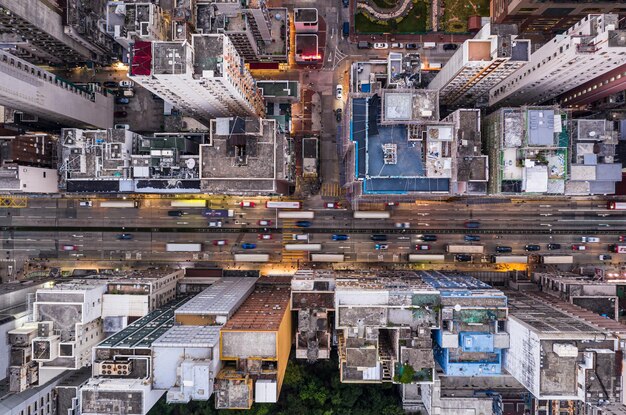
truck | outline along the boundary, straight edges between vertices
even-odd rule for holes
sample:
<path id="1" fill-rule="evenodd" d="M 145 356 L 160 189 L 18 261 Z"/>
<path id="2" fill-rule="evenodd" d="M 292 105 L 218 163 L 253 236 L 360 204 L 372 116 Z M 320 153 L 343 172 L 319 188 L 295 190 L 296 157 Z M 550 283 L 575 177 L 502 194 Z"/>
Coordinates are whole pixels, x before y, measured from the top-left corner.
<path id="1" fill-rule="evenodd" d="M 313 254 L 312 252 L 311 257 L 311 261 L 314 262 L 344 262 L 345 259 L 344 254 Z"/>
<path id="2" fill-rule="evenodd" d="M 269 254 L 235 254 L 234 257 L 234 261 L 237 262 L 268 262 L 269 260 Z"/>
<path id="3" fill-rule="evenodd" d="M 622 254 L 626 254 L 626 245 L 612 244 L 608 246 L 610 252 Z"/>
<path id="4" fill-rule="evenodd" d="M 283 246 L 286 251 L 321 251 L 323 245 L 319 244 L 287 244 Z"/>
<path id="5" fill-rule="evenodd" d="M 353 217 L 356 218 L 361 219 L 390 218 L 390 215 L 391 216 L 389 211 L 354 211 L 353 213 Z"/>
<path id="6" fill-rule="evenodd" d="M 573 259 L 574 259 L 572 255 L 543 255 L 541 258 L 541 262 L 544 264 L 573 264 Z"/>
<path id="7" fill-rule="evenodd" d="M 139 207 L 139 203 L 138 201 L 130 200 L 121 200 L 117 201 L 105 201 L 100 203 L 101 208 L 102 207 L 109 208 L 137 208 Z"/>
<path id="8" fill-rule="evenodd" d="M 267 202 L 266 203 L 266 208 L 270 208 L 291 209 L 300 209 L 303 203 L 299 202 L 279 201 L 269 201 Z"/>
<path id="9" fill-rule="evenodd" d="M 234 217 L 234 210 L 230 209 L 205 209 L 202 213 L 204 217 L 219 218 Z"/>
<path id="10" fill-rule="evenodd" d="M 175 200 L 171 201 L 171 207 L 206 207 L 207 201 L 202 199 L 188 199 L 186 200 Z"/>
<path id="11" fill-rule="evenodd" d="M 445 260 L 445 255 L 441 254 L 409 254 L 409 262 L 444 262 Z"/>
<path id="12" fill-rule="evenodd" d="M 608 202 L 607 204 L 607 208 L 613 210 L 626 210 L 626 202 Z"/>
<path id="13" fill-rule="evenodd" d="M 313 219 L 314 217 L 314 212 L 312 211 L 278 211 L 278 218 L 289 219 Z"/>
<path id="14" fill-rule="evenodd" d="M 525 264 L 528 263 L 528 258 L 527 256 L 519 255 L 493 255 L 491 259 L 492 263 L 521 263 Z"/>
<path id="15" fill-rule="evenodd" d="M 202 249 L 202 243 L 166 243 L 166 252 L 200 252 Z"/>
<path id="16" fill-rule="evenodd" d="M 343 37 L 346 37 L 346 39 L 349 35 L 349 21 L 348 23 L 347 21 L 343 23 L 343 30 L 342 28 Z"/>
<path id="17" fill-rule="evenodd" d="M 484 251 L 484 245 L 461 245 L 449 244 L 445 246 L 448 253 L 459 254 L 482 254 Z"/>

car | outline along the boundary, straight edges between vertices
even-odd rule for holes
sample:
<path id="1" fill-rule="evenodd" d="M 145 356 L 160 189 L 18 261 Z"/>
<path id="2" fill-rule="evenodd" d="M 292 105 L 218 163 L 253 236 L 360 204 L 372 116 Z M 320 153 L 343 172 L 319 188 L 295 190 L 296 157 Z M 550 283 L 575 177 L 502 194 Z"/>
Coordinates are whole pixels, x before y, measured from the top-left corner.
<path id="1" fill-rule="evenodd" d="M 261 219 L 263 220 L 259 220 L 258 223 L 259 226 L 270 226 L 272 225 L 272 221 L 271 220 L 267 220 Z"/>
<path id="2" fill-rule="evenodd" d="M 117 239 L 120 240 L 131 240 L 133 239 L 133 235 L 127 233 L 124 233 L 117 235 Z"/>
<path id="3" fill-rule="evenodd" d="M 476 242 L 480 241 L 480 236 L 478 235 L 464 235 L 464 240 L 467 242 Z"/>
<path id="4" fill-rule="evenodd" d="M 419 48 L 419 44 L 415 43 L 407 43 L 405 46 L 406 49 L 417 49 Z"/>
<path id="5" fill-rule="evenodd" d="M 396 202 L 386 202 L 386 206 L 396 206 L 399 204 Z"/>
<path id="6" fill-rule="evenodd" d="M 256 207 L 255 202 L 251 201 L 244 201 L 240 202 L 240 207 Z"/>
<path id="7" fill-rule="evenodd" d="M 512 252 L 512 248 L 508 246 L 496 246 L 496 252 L 499 253 L 508 253 Z"/>
<path id="8" fill-rule="evenodd" d="M 416 239 L 421 240 L 419 241 L 433 242 L 437 241 L 437 237 L 436 235 L 432 235 L 427 234 L 423 235 L 416 235 Z"/>
<path id="9" fill-rule="evenodd" d="M 341 100 L 343 96 L 343 86 L 339 84 L 336 87 L 336 99 Z"/>
<path id="10" fill-rule="evenodd" d="M 324 206 L 328 209 L 337 209 L 341 208 L 341 205 L 337 202 L 326 202 Z"/>
<path id="11" fill-rule="evenodd" d="M 429 250 L 431 249 L 430 245 L 416 245 L 415 248 L 417 250 Z"/>
<path id="12" fill-rule="evenodd" d="M 599 255 L 598 259 L 602 261 L 608 261 L 612 260 L 612 256 L 610 255 L 604 254 L 600 254 L 602 255 Z"/>
<path id="13" fill-rule="evenodd" d="M 477 221 L 466 221 L 464 224 L 465 228 L 471 229 L 475 229 L 480 227 L 480 223 Z"/>
<path id="14" fill-rule="evenodd" d="M 129 80 L 123 80 L 119 82 L 119 87 L 124 88 L 130 88 L 134 86 L 134 82 Z"/>
<path id="15" fill-rule="evenodd" d="M 456 44 L 450 43 L 446 43 L 448 44 L 443 44 L 443 50 L 456 50 L 458 49 L 458 45 Z"/>
<path id="16" fill-rule="evenodd" d="M 263 240 L 270 240 L 272 239 L 272 235 L 270 234 L 259 234 L 258 237 L 258 239 Z"/>
<path id="17" fill-rule="evenodd" d="M 103 86 L 106 88 L 117 88 L 119 86 L 117 82 L 111 81 L 107 81 L 103 83 Z"/>
<path id="18" fill-rule="evenodd" d="M 547 249 L 550 250 L 556 250 L 561 249 L 561 244 L 555 243 L 551 243 L 547 244 Z"/>
<path id="19" fill-rule="evenodd" d="M 80 207 L 92 207 L 93 205 L 92 201 L 80 201 L 79 204 Z"/>
<path id="20" fill-rule="evenodd" d="M 382 50 L 383 49 L 387 49 L 389 48 L 389 44 L 387 43 L 377 42 L 379 43 L 374 43 L 373 48 L 376 49 Z"/>
<path id="21" fill-rule="evenodd" d="M 73 251 L 77 250 L 77 246 L 73 245 L 63 245 L 62 248 L 63 251 Z"/>
<path id="22" fill-rule="evenodd" d="M 571 247 L 572 250 L 581 251 L 582 251 L 586 250 L 586 246 L 581 244 L 573 244 Z"/>
<path id="23" fill-rule="evenodd" d="M 344 241 L 349 239 L 349 236 L 344 234 L 335 234 L 330 238 L 334 241 Z"/>
<path id="24" fill-rule="evenodd" d="M 458 262 L 471 262 L 472 260 L 472 256 L 467 254 L 458 254 L 453 258 Z"/>
<path id="25" fill-rule="evenodd" d="M 406 229 L 410 228 L 410 223 L 408 222 L 401 223 L 399 222 L 394 224 L 396 228 L 401 228 Z"/>
<path id="26" fill-rule="evenodd" d="M 307 234 L 292 234 L 292 239 L 295 240 L 308 241 L 309 239 L 309 235 Z"/>
<path id="27" fill-rule="evenodd" d="M 208 224 L 209 227 L 222 227 L 222 221 L 210 221 Z"/>
<path id="28" fill-rule="evenodd" d="M 584 236 L 582 237 L 581 238 L 581 242 L 584 243 L 599 243 L 600 241 L 600 239 L 598 237 Z"/>
<path id="29" fill-rule="evenodd" d="M 180 210 L 172 210 L 168 211 L 168 216 L 175 217 L 180 217 L 184 215 L 184 212 Z"/>
<path id="30" fill-rule="evenodd" d="M 115 99 L 115 103 L 120 105 L 129 104 L 130 100 L 129 98 L 125 97 L 116 97 Z"/>
<path id="31" fill-rule="evenodd" d="M 225 240 L 213 240 L 213 245 L 218 246 L 223 246 L 227 245 L 228 242 Z"/>
<path id="32" fill-rule="evenodd" d="M 620 235 L 618 239 L 619 239 L 619 242 L 623 242 L 626 241 L 626 235 Z"/>
<path id="33" fill-rule="evenodd" d="M 373 241 L 387 241 L 387 235 L 381 234 L 374 234 L 369 238 Z"/>
<path id="34" fill-rule="evenodd" d="M 296 224 L 297 227 L 303 227 L 307 228 L 311 226 L 313 224 L 309 221 L 297 221 Z"/>
<path id="35" fill-rule="evenodd" d="M 117 118 L 123 118 L 127 117 L 128 113 L 125 111 L 115 111 L 114 113 L 114 117 Z"/>
<path id="36" fill-rule="evenodd" d="M 387 250 L 388 248 L 388 244 L 376 244 L 375 247 L 376 250 Z"/>
<path id="37" fill-rule="evenodd" d="M 342 118 L 342 110 L 343 109 L 339 108 L 335 110 L 336 121 L 339 122 L 341 122 Z"/>
<path id="38" fill-rule="evenodd" d="M 254 249 L 256 248 L 256 244 L 252 243 L 242 243 L 241 246 L 242 249 Z"/>
<path id="39" fill-rule="evenodd" d="M 528 244 L 525 246 L 525 250 L 528 251 L 540 251 L 540 245 L 532 244 Z"/>
<path id="40" fill-rule="evenodd" d="M 130 130 L 130 125 L 128 124 L 115 124 L 114 127 L 114 129 Z"/>
<path id="41" fill-rule="evenodd" d="M 349 6 L 349 0 L 342 0 L 342 3 L 344 8 L 348 8 Z"/>
<path id="42" fill-rule="evenodd" d="M 391 46 L 391 48 L 404 48 L 404 44 L 402 43 L 392 43 Z"/>

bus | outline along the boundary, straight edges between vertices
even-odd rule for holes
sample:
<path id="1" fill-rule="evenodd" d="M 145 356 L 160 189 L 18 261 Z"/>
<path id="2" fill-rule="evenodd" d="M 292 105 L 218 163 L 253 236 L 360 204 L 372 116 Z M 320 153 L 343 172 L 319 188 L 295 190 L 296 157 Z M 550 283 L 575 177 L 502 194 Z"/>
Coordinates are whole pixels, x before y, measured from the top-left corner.
<path id="1" fill-rule="evenodd" d="M 354 211 L 353 216 L 354 218 L 361 219 L 371 219 L 382 218 L 380 219 L 389 218 L 391 216 L 389 211 Z"/>
<path id="2" fill-rule="evenodd" d="M 180 208 L 183 207 L 206 207 L 207 205 L 207 201 L 202 199 L 188 199 L 186 200 L 172 200 L 171 203 L 171 207 L 176 207 Z"/>
<path id="3" fill-rule="evenodd" d="M 573 264 L 573 259 L 575 258 L 571 255 L 543 255 L 541 258 L 541 262 L 544 264 Z"/>
<path id="4" fill-rule="evenodd" d="M 528 258 L 527 256 L 519 255 L 518 256 L 512 255 L 493 255 L 491 259 L 493 264 L 494 263 L 521 263 L 525 264 L 528 263 Z"/>
<path id="5" fill-rule="evenodd" d="M 288 209 L 299 209 L 303 206 L 301 202 L 277 201 L 267 201 L 266 204 L 266 208 Z"/>
<path id="6" fill-rule="evenodd" d="M 612 244 L 608 246 L 610 252 L 624 254 L 626 253 L 626 245 L 624 245 Z"/>
<path id="7" fill-rule="evenodd" d="M 100 203 L 101 208 L 102 207 L 109 208 L 137 208 L 139 207 L 139 203 L 138 201 L 130 200 L 118 200 L 114 201 L 112 200 L 110 201 L 104 201 Z"/>
<path id="8" fill-rule="evenodd" d="M 202 249 L 202 243 L 166 243 L 166 252 L 200 252 Z"/>
<path id="9" fill-rule="evenodd" d="M 269 260 L 269 254 L 234 254 L 234 261 L 237 262 L 268 262 Z"/>
<path id="10" fill-rule="evenodd" d="M 345 258 L 346 257 L 342 254 L 311 254 L 311 261 L 314 262 L 344 262 Z"/>
<path id="11" fill-rule="evenodd" d="M 445 246 L 448 253 L 459 254 L 482 254 L 484 251 L 484 245 L 459 245 L 449 244 Z"/>
<path id="12" fill-rule="evenodd" d="M 626 210 L 626 202 L 608 202 L 607 204 L 607 208 L 613 210 Z"/>
<path id="13" fill-rule="evenodd" d="M 278 211 L 278 218 L 291 219 L 313 219 L 314 217 L 314 212 L 312 211 Z"/>
<path id="14" fill-rule="evenodd" d="M 319 244 L 287 244 L 283 246 L 286 251 L 321 251 L 323 245 Z"/>
<path id="15" fill-rule="evenodd" d="M 436 254 L 409 254 L 409 262 L 444 262 L 445 260 L 445 255 L 441 254 L 442 255 Z"/>

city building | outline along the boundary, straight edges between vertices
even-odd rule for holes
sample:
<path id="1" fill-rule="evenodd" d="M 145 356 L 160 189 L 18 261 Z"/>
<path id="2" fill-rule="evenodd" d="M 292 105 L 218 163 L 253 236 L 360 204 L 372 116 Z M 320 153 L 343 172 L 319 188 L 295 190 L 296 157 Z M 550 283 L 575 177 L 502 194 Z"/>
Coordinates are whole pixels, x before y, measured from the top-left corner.
<path id="1" fill-rule="evenodd" d="M 302 176 L 305 178 L 317 178 L 319 171 L 319 141 L 317 137 L 304 137 L 302 140 Z"/>
<path id="2" fill-rule="evenodd" d="M 130 74 L 130 78 L 186 114 L 207 123 L 211 118 L 237 115 L 242 116 L 264 116 L 263 100 L 250 73 L 245 67 L 241 57 L 228 37 L 224 35 L 192 35 L 189 42 L 135 42 L 132 52 Z"/>
<path id="3" fill-rule="evenodd" d="M 90 51 L 90 61 L 107 64 L 118 59 L 113 56 L 114 40 L 106 34 L 104 28 L 103 15 L 105 8 L 105 2 L 76 0 L 64 0 L 58 2 L 63 8 L 62 20 L 64 33 L 69 37 L 85 47 Z"/>
<path id="4" fill-rule="evenodd" d="M 555 37 L 532 54 L 528 63 L 514 72 L 490 91 L 489 106 L 494 107 L 540 104 L 559 96 L 576 87 L 626 63 L 626 31 L 619 29 L 619 16 L 615 14 L 589 14 L 561 35 Z"/>
<path id="5" fill-rule="evenodd" d="M 290 189 L 295 181 L 295 162 L 293 140 L 280 130 L 275 120 L 254 118 L 230 117 L 232 118 L 218 118 L 209 122 L 210 132 L 209 142 L 200 146 L 200 175 L 202 192 L 214 194 L 235 194 L 246 195 L 277 194 L 286 195 L 291 193 Z"/>
<path id="6" fill-rule="evenodd" d="M 318 35 L 314 33 L 296 33 L 295 38 L 295 62 L 302 64 L 307 64 L 316 63 L 322 60 L 322 55 L 319 49 L 324 45 L 320 45 Z"/>
<path id="7" fill-rule="evenodd" d="M 172 28 L 167 15 L 163 9 L 157 4 L 146 2 L 112 1 L 107 4 L 106 13 L 106 32 L 118 43 L 126 50 L 129 51 L 135 41 L 163 41 L 172 40 L 171 32 Z"/>
<path id="8" fill-rule="evenodd" d="M 20 134 L 6 130 L 0 134 L 0 159 L 3 164 L 10 163 L 14 163 L 20 166 L 29 166 L 47 168 L 56 168 L 57 158 L 57 137 L 46 133 L 34 133 Z"/>
<path id="9" fill-rule="evenodd" d="M 218 374 L 214 384 L 216 409 L 250 409 L 253 403 L 272 403 L 277 402 L 283 382 L 292 344 L 292 325 L 290 305 L 290 286 L 289 279 L 278 277 L 263 277 L 257 281 L 255 289 L 221 329 L 219 348 L 223 367 Z"/>
<path id="10" fill-rule="evenodd" d="M 626 101 L 626 96 L 624 92 L 626 89 L 626 65 L 623 65 L 600 76 L 582 84 L 565 93 L 558 97 L 559 104 L 576 112 L 610 109 L 621 107 Z"/>
<path id="11" fill-rule="evenodd" d="M 94 92 L 82 87 L 78 87 L 41 68 L 4 51 L 0 51 L 0 84 L 5 85 L 0 94 L 0 105 L 20 111 L 28 115 L 39 117 L 47 121 L 57 123 L 63 126 L 108 128 L 113 126 L 113 97 L 105 92 Z"/>
<path id="12" fill-rule="evenodd" d="M 4 163 L 0 168 L 0 191 L 15 193 L 56 193 L 59 191 L 58 184 L 58 174 L 56 169 L 26 166 L 21 166 L 14 163 Z"/>
<path id="13" fill-rule="evenodd" d="M 427 88 L 439 91 L 440 102 L 449 112 L 461 107 L 471 107 L 476 103 L 483 106 L 487 104 L 489 91 L 530 60 L 531 52 L 531 41 L 519 39 L 516 25 L 493 25 L 488 23 L 479 31 L 473 39 L 466 40 L 429 84 Z"/>
<path id="14" fill-rule="evenodd" d="M 280 80 L 258 80 L 256 85 L 266 102 L 283 103 L 294 103 L 300 101 L 300 85 L 298 81 Z"/>
<path id="15" fill-rule="evenodd" d="M 294 14 L 294 26 L 297 33 L 317 33 L 319 29 L 318 16 L 318 10 L 315 8 L 294 8 L 293 12 Z"/>
<path id="16" fill-rule="evenodd" d="M 543 36 L 559 34 L 565 31 L 590 13 L 616 13 L 623 14 L 625 10 L 620 3 L 608 0 L 600 0 L 591 2 L 571 0 L 549 0 L 545 1 L 529 0 L 490 0 L 490 14 L 492 23 L 509 23 L 518 25 L 521 33 Z"/>

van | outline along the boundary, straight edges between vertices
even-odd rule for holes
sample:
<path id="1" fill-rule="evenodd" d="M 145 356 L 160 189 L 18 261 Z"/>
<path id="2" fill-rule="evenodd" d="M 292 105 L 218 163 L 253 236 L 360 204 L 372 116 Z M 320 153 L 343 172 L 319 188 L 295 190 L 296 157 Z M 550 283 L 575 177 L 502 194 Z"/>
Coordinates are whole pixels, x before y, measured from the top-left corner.
<path id="1" fill-rule="evenodd" d="M 435 42 L 424 42 L 423 47 L 423 49 L 435 49 L 437 45 Z"/>
<path id="2" fill-rule="evenodd" d="M 371 236 L 371 240 L 374 241 L 387 241 L 387 235 L 381 234 L 374 234 L 372 235 Z"/>
<path id="3" fill-rule="evenodd" d="M 92 207 L 93 204 L 92 201 L 88 201 L 88 200 L 86 201 L 81 201 L 79 202 L 79 206 L 84 207 Z"/>
<path id="4" fill-rule="evenodd" d="M 292 238 L 293 240 L 308 241 L 309 239 L 309 235 L 307 234 L 292 234 Z"/>
<path id="5" fill-rule="evenodd" d="M 466 221 L 464 225 L 465 225 L 465 228 L 471 229 L 475 229 L 480 227 L 480 223 L 477 221 Z"/>
<path id="6" fill-rule="evenodd" d="M 539 251 L 541 249 L 540 246 L 541 245 L 532 244 L 528 244 L 525 246 L 525 250 L 528 251 Z"/>
<path id="7" fill-rule="evenodd" d="M 508 246 L 496 246 L 496 252 L 499 253 L 508 253 L 512 252 L 512 248 Z"/>
<path id="8" fill-rule="evenodd" d="M 349 22 L 344 22 L 343 25 L 343 37 L 348 37 L 349 35 Z"/>
<path id="9" fill-rule="evenodd" d="M 370 43 L 366 41 L 359 41 L 357 45 L 357 48 L 360 49 L 370 49 Z"/>
<path id="10" fill-rule="evenodd" d="M 586 243 L 599 243 L 600 241 L 600 239 L 598 237 L 584 236 L 582 237 L 581 238 L 581 242 Z"/>

